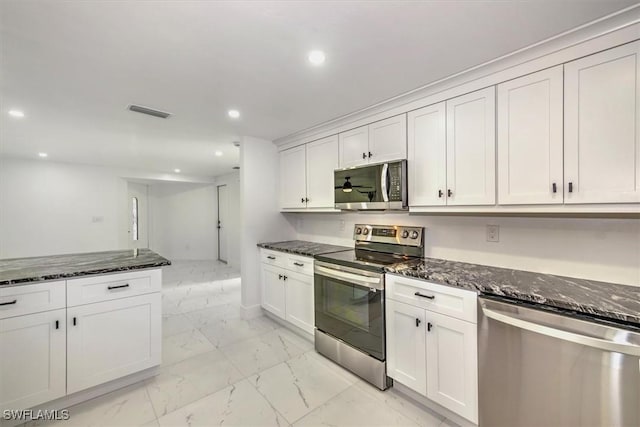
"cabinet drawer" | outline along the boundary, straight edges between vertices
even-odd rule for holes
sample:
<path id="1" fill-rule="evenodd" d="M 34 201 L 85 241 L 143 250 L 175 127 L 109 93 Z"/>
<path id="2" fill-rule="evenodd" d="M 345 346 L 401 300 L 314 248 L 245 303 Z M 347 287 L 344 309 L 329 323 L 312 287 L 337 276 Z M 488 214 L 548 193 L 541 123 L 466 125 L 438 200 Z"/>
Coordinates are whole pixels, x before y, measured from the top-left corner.
<path id="1" fill-rule="evenodd" d="M 301 274 L 313 276 L 313 264 L 314 260 L 312 258 L 301 256 L 293 256 L 289 255 L 286 260 L 286 264 L 285 268 L 296 272 Z"/>
<path id="2" fill-rule="evenodd" d="M 42 283 L 4 287 L 0 287 L 0 319 L 63 308 L 65 308 L 66 290 L 64 281 L 57 281 Z"/>
<path id="3" fill-rule="evenodd" d="M 161 270 L 155 269 L 101 276 L 81 278 L 67 281 L 67 301 L 69 307 L 91 303 L 100 302 L 156 292 L 160 292 L 162 283 L 161 274 Z"/>
<path id="4" fill-rule="evenodd" d="M 474 292 L 447 286 L 432 283 L 425 281 L 394 275 L 387 275 L 386 286 L 387 298 L 401 302 L 424 308 L 433 312 L 444 314 L 459 319 L 474 323 L 477 323 L 477 294 Z"/>
<path id="5" fill-rule="evenodd" d="M 262 249 L 260 253 L 261 262 L 269 265 L 273 265 L 283 267 L 287 267 L 287 258 L 290 256 L 287 254 L 282 252 Z"/>

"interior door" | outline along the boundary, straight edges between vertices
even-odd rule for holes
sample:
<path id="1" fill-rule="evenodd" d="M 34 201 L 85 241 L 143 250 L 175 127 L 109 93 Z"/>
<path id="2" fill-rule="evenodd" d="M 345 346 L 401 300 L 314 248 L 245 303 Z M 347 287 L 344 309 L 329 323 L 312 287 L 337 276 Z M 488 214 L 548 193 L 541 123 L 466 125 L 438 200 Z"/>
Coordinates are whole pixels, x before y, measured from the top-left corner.
<path id="1" fill-rule="evenodd" d="M 127 213 L 128 223 L 128 237 L 129 247 L 133 249 L 148 248 L 148 186 L 144 184 L 128 182 L 128 209 Z"/>
<path id="2" fill-rule="evenodd" d="M 228 200 L 227 185 L 217 186 L 217 194 L 218 218 L 217 222 L 218 236 L 218 260 L 227 264 L 228 244 L 228 234 L 226 230 L 228 213 Z"/>

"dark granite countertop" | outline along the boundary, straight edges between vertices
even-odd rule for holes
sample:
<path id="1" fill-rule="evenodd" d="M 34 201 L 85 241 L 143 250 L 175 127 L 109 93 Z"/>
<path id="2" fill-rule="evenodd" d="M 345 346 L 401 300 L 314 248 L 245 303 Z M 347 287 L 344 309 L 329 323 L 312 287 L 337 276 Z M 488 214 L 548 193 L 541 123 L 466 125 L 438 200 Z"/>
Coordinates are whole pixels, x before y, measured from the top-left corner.
<path id="1" fill-rule="evenodd" d="M 312 257 L 323 254 L 348 250 L 354 249 L 353 248 L 341 246 L 326 244 L 297 240 L 293 240 L 291 241 L 265 243 L 259 243 L 257 246 L 262 248 L 305 256 Z"/>
<path id="2" fill-rule="evenodd" d="M 594 318 L 628 324 L 634 327 L 640 327 L 640 287 L 631 286 L 524 271 L 438 259 L 426 258 L 416 265 L 398 265 L 386 269 L 387 272 L 416 278 L 436 283 L 458 287 L 488 295 L 503 297 L 556 309 L 566 310 Z"/>
<path id="3" fill-rule="evenodd" d="M 28 258 L 0 259 L 0 286 L 20 284 L 90 275 L 111 273 L 171 265 L 170 261 L 148 249 L 140 249 L 138 250 L 126 250 L 73 254 L 58 255 Z"/>

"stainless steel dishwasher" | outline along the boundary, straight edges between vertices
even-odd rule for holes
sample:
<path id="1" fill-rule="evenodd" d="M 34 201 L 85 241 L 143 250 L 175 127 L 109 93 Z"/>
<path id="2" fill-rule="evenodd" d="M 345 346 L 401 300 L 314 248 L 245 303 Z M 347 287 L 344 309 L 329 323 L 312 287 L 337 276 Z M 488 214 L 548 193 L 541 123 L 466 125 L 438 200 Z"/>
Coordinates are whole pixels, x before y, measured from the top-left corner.
<path id="1" fill-rule="evenodd" d="M 618 327 L 605 325 L 532 308 L 482 297 L 479 300 L 479 427 L 531 427 L 640 426 L 640 333 Z"/>

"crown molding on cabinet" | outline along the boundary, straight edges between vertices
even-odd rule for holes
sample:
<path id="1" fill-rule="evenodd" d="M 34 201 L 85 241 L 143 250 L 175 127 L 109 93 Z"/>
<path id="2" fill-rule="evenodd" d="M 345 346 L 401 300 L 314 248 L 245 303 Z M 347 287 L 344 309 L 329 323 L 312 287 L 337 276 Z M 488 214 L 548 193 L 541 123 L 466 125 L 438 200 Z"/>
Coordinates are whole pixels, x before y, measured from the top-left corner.
<path id="1" fill-rule="evenodd" d="M 306 143 L 375 122 L 393 116 L 411 111 L 455 97 L 577 59 L 604 50 L 640 39 L 640 3 L 613 14 L 527 47 L 395 97 L 363 109 L 312 127 L 274 140 L 275 144 L 282 150 Z"/>

